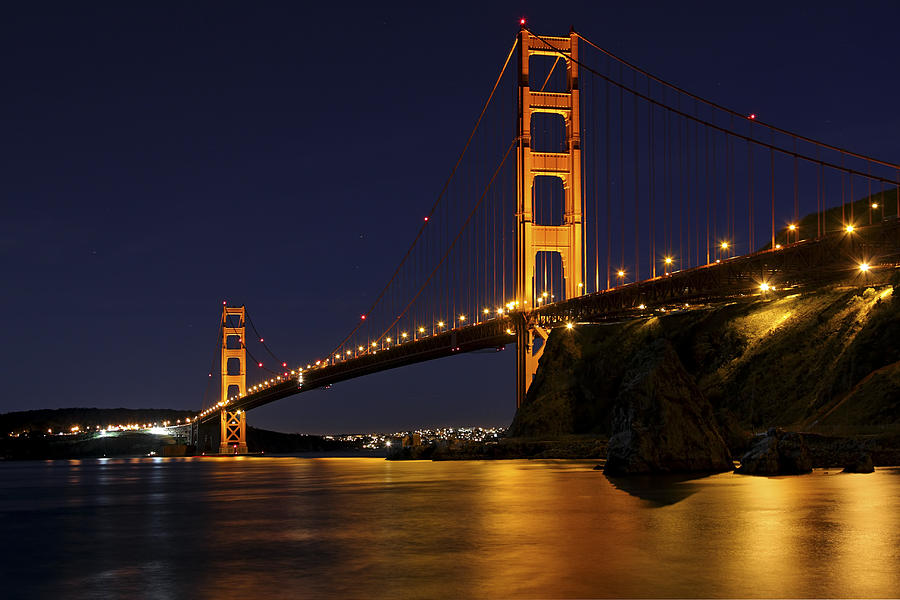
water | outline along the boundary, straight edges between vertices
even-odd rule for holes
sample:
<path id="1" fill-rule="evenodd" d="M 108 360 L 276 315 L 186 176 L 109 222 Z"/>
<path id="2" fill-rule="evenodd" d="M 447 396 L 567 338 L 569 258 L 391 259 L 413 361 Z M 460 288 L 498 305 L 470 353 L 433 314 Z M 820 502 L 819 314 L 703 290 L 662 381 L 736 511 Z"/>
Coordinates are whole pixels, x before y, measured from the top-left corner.
<path id="1" fill-rule="evenodd" d="M 699 479 L 634 479 L 610 481 L 588 461 L 394 462 L 368 458 L 255 458 L 139 459 L 0 463 L 0 532 L 3 540 L 2 597 L 125 598 L 284 598 L 334 596 L 358 598 L 563 597 L 755 597 L 900 596 L 900 468 L 884 468 L 865 476 L 823 471 L 800 477 L 762 478 L 725 474 Z"/>

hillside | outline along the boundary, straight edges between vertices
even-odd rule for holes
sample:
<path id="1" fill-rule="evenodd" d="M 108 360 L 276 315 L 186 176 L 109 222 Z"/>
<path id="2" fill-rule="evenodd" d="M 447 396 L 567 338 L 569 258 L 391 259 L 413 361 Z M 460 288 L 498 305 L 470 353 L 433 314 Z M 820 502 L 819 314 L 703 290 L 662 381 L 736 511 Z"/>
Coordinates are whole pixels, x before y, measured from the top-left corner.
<path id="1" fill-rule="evenodd" d="M 90 408 L 62 408 L 12 412 L 0 414 L 0 434 L 20 433 L 35 431 L 45 432 L 49 429 L 54 432 L 69 431 L 77 425 L 81 431 L 92 430 L 117 425 L 162 423 L 164 421 L 174 422 L 195 416 L 196 411 L 168 409 L 134 409 L 118 408 L 112 409 Z"/>
<path id="2" fill-rule="evenodd" d="M 895 298 L 891 285 L 874 288 L 833 287 L 800 293 L 772 294 L 722 306 L 695 308 L 632 321 L 602 325 L 579 325 L 572 330 L 554 329 L 549 339 L 534 382 L 511 426 L 509 435 L 523 437 L 553 437 L 574 434 L 609 435 L 612 405 L 629 365 L 640 349 L 663 338 L 675 350 L 672 360 L 679 361 L 711 404 L 727 442 L 737 448 L 748 433 L 773 426 L 846 435 L 897 431 L 900 427 L 900 298 Z"/>

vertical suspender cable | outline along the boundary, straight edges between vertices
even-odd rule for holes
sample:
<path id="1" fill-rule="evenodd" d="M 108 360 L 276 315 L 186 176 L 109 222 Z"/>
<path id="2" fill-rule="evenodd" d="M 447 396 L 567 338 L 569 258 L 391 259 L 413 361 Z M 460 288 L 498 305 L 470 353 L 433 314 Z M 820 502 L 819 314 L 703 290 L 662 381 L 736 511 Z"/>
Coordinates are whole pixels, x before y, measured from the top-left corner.
<path id="1" fill-rule="evenodd" d="M 753 147 L 750 141 L 747 142 L 748 171 L 747 177 L 748 185 L 748 246 L 747 253 L 753 253 L 754 236 L 753 235 L 753 168 L 752 154 Z"/>
<path id="2" fill-rule="evenodd" d="M 685 185 L 685 168 L 684 166 L 685 154 L 684 146 L 685 142 L 685 124 L 684 119 L 679 118 L 677 122 L 677 142 L 676 151 L 678 155 L 678 211 L 679 233 L 679 267 L 684 267 L 689 266 L 689 262 L 686 258 L 684 251 L 683 240 L 683 232 L 685 205 L 684 199 Z M 681 111 L 680 104 L 680 95 L 677 99 L 678 110 Z M 672 166 L 674 180 L 674 163 Z"/>
<path id="3" fill-rule="evenodd" d="M 619 185 L 620 207 L 620 225 L 621 229 L 620 238 L 621 249 L 620 266 L 620 270 L 624 271 L 625 267 L 625 180 L 624 130 L 625 128 L 624 111 L 624 92 L 621 86 L 619 88 L 619 130 L 620 154 Z M 622 78 L 622 66 L 620 62 L 620 81 Z M 618 282 L 624 284 L 624 280 Z"/>
<path id="4" fill-rule="evenodd" d="M 799 241 L 800 232 L 799 229 L 799 219 L 798 215 L 799 211 L 799 160 L 796 154 L 797 152 L 797 141 L 794 137 L 794 149 L 795 153 L 794 160 L 794 204 L 792 218 L 792 222 L 797 228 L 795 232 L 794 241 Z"/>
<path id="5" fill-rule="evenodd" d="M 600 118 L 599 111 L 592 110 L 592 122 L 594 133 L 593 138 L 594 178 L 594 191 L 593 195 L 594 213 L 594 231 L 595 263 L 595 283 L 594 290 L 599 292 L 599 251 L 600 241 L 599 237 L 600 177 L 599 137 L 596 132 L 600 129 Z M 599 97 L 597 93 L 596 76 L 592 80 L 592 106 L 596 108 Z"/>
<path id="6" fill-rule="evenodd" d="M 610 170 L 611 166 L 610 161 L 611 148 L 610 139 L 610 84 L 607 80 L 605 83 L 605 162 L 606 184 L 606 285 L 606 289 L 610 289 L 610 276 L 611 236 L 611 174 Z"/>
<path id="7" fill-rule="evenodd" d="M 639 143 L 638 138 L 639 122 L 638 99 L 636 95 L 633 95 L 633 109 L 634 129 L 633 134 L 634 156 L 634 243 L 634 281 L 640 281 L 640 257 L 639 222 L 640 189 L 639 186 Z M 636 90 L 637 82 L 637 77 L 636 72 L 633 72 L 633 86 Z"/>
<path id="8" fill-rule="evenodd" d="M 652 104 L 648 101 L 648 119 L 649 125 L 648 129 L 649 171 L 648 175 L 649 197 L 649 221 L 648 226 L 649 230 L 651 277 L 656 278 L 655 228 L 654 219 L 654 205 L 655 187 L 654 183 L 655 171 L 654 113 Z M 648 98 L 650 91 L 650 84 L 648 79 Z"/>
<path id="9" fill-rule="evenodd" d="M 770 201 L 771 221 L 771 244 L 770 248 L 775 249 L 775 189 L 774 166 L 774 150 L 770 149 L 770 189 L 771 197 Z"/>
<path id="10" fill-rule="evenodd" d="M 668 135 L 669 129 L 669 124 L 668 111 L 664 108 L 662 111 L 662 167 L 661 182 L 662 188 L 661 193 L 662 217 L 661 228 L 662 232 L 661 249 L 660 254 L 663 256 L 670 256 L 668 235 L 670 223 L 668 212 L 669 198 L 669 194 L 671 190 L 668 173 L 669 139 Z M 663 272 L 668 272 L 666 267 Z"/>

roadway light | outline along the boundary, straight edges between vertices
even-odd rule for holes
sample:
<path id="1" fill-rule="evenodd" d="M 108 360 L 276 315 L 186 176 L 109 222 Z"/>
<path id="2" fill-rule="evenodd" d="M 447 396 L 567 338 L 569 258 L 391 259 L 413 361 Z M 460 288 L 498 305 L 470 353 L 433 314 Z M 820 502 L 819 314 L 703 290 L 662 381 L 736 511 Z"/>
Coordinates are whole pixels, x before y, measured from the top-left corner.
<path id="1" fill-rule="evenodd" d="M 864 262 L 859 264 L 859 270 L 864 273 L 870 270 L 870 266 L 868 263 Z"/>
<path id="2" fill-rule="evenodd" d="M 794 231 L 797 229 L 796 225 L 792 223 L 793 224 L 789 224 L 788 228 L 790 231 Z"/>
<path id="3" fill-rule="evenodd" d="M 664 259 L 664 263 L 667 265 L 671 265 L 673 262 L 673 258 L 671 257 L 665 257 Z"/>
<path id="4" fill-rule="evenodd" d="M 459 319 L 460 322 L 464 322 L 466 320 L 466 316 L 465 315 L 461 315 L 460 314 Z"/>
<path id="5" fill-rule="evenodd" d="M 770 290 L 770 287 L 768 283 L 766 282 L 764 282 L 759 285 L 761 292 L 765 292 Z"/>
<path id="6" fill-rule="evenodd" d="M 443 328 L 445 325 L 446 324 L 442 321 L 439 321 L 437 326 Z"/>
<path id="7" fill-rule="evenodd" d="M 623 278 L 625 275 L 625 271 L 620 269 L 620 270 L 617 271 L 617 275 L 619 278 Z"/>
<path id="8" fill-rule="evenodd" d="M 419 333 L 423 333 L 425 332 L 425 328 L 423 327 L 419 327 L 418 330 Z"/>
<path id="9" fill-rule="evenodd" d="M 573 329 L 574 325 L 573 323 L 569 322 L 566 323 L 566 328 L 569 330 Z"/>
<path id="10" fill-rule="evenodd" d="M 872 203 L 871 206 L 872 209 L 877 209 L 879 206 L 877 202 L 876 203 Z"/>
<path id="11" fill-rule="evenodd" d="M 848 233 L 853 233 L 855 229 L 853 225 L 852 224 L 848 224 L 847 226 L 846 224 L 845 231 Z"/>
<path id="12" fill-rule="evenodd" d="M 722 241 L 720 245 L 720 248 L 723 250 L 728 250 L 729 246 L 729 242 L 727 241 Z"/>
<path id="13" fill-rule="evenodd" d="M 408 336 L 407 332 L 403 332 L 402 331 L 401 336 L 405 340 Z"/>

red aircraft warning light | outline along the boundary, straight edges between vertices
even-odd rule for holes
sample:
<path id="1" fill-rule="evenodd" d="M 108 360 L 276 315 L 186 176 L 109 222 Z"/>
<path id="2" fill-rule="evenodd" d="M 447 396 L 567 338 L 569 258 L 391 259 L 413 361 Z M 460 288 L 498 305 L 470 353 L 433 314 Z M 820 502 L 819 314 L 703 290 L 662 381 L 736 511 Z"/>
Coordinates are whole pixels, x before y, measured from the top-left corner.
<path id="1" fill-rule="evenodd" d="M 526 19 L 523 17 L 521 18 L 520 19 L 520 25 L 524 27 L 526 23 Z"/>
<path id="2" fill-rule="evenodd" d="M 752 113 L 748 115 L 748 119 L 753 120 L 755 120 L 757 115 L 754 113 Z"/>

